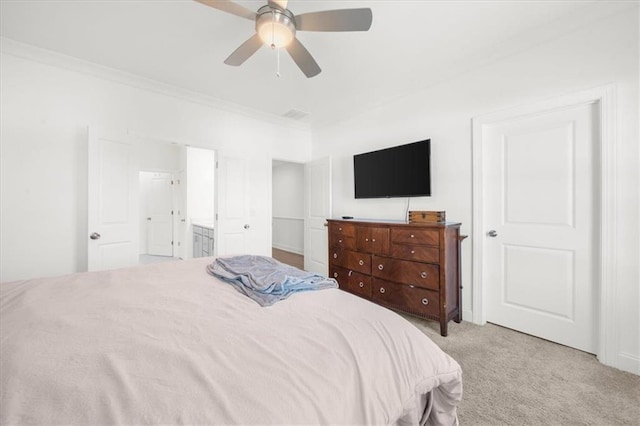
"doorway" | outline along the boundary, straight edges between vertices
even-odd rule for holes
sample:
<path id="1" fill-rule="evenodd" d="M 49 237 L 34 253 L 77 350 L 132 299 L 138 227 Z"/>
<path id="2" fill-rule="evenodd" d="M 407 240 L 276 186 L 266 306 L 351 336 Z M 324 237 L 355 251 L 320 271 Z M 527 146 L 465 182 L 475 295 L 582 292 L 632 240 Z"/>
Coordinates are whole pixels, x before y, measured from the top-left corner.
<path id="1" fill-rule="evenodd" d="M 483 116 L 473 120 L 473 315 L 475 323 L 493 322 L 549 340 L 596 354 L 602 363 L 610 363 L 615 331 L 609 315 L 613 309 L 611 249 L 614 245 L 614 223 L 609 219 L 615 199 L 610 180 L 615 166 L 613 128 L 613 87 L 605 86 Z"/>
<path id="2" fill-rule="evenodd" d="M 119 268 L 160 260 L 187 259 L 193 257 L 193 224 L 214 223 L 214 197 L 215 151 L 208 149 L 203 149 L 186 146 L 173 142 L 133 135 L 129 133 L 90 128 L 88 134 L 88 192 L 87 221 L 89 233 L 87 240 L 87 270 L 92 271 Z M 156 190 L 160 191 L 161 183 L 172 182 L 171 201 L 156 202 L 157 207 L 171 205 L 169 212 L 174 211 L 169 219 L 163 212 L 161 231 L 149 233 L 147 222 L 155 222 L 143 207 L 140 196 L 141 186 L 140 171 L 158 173 Z M 153 259 L 140 259 L 140 254 L 147 256 L 151 246 Z M 159 239 L 149 242 L 148 236 Z"/>
<path id="3" fill-rule="evenodd" d="M 174 212 L 173 199 L 173 175 L 168 172 L 156 172 L 140 171 L 139 176 L 139 218 L 140 240 L 139 249 L 140 263 L 151 263 L 174 257 L 173 227 L 173 216 Z"/>
<path id="4" fill-rule="evenodd" d="M 272 165 L 272 258 L 300 269 L 304 269 L 304 186 L 305 177 L 303 164 L 283 161 L 273 160 Z"/>

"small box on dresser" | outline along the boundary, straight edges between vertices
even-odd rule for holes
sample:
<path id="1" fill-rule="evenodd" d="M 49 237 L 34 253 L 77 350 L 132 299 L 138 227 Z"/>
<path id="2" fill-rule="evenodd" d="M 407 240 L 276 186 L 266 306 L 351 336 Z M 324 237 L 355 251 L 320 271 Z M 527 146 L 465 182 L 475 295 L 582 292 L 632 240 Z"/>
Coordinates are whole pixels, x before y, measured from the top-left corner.
<path id="1" fill-rule="evenodd" d="M 439 321 L 441 334 L 446 337 L 449 320 L 460 322 L 462 318 L 460 283 L 460 223 L 417 223 L 341 220 L 328 220 L 329 240 L 329 273 L 338 281 L 340 288 L 384 306 L 424 318 Z"/>

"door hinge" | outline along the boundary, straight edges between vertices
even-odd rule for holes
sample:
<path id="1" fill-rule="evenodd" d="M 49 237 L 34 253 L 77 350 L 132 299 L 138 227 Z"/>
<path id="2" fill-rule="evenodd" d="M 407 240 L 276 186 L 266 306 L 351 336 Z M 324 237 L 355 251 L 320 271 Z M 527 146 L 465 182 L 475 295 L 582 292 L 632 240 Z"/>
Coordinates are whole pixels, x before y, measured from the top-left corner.
<path id="1" fill-rule="evenodd" d="M 172 209 L 171 214 L 172 215 L 174 215 L 174 211 Z"/>
<path id="2" fill-rule="evenodd" d="M 172 247 L 174 244 L 174 242 L 172 240 L 171 243 Z"/>
<path id="3" fill-rule="evenodd" d="M 216 212 L 215 217 L 216 222 L 218 219 L 218 215 Z"/>
<path id="4" fill-rule="evenodd" d="M 216 161 L 216 163 L 215 168 L 218 169 L 219 165 L 218 161 Z"/>
<path id="5" fill-rule="evenodd" d="M 172 179 L 171 181 L 171 185 L 174 185 L 174 181 Z"/>

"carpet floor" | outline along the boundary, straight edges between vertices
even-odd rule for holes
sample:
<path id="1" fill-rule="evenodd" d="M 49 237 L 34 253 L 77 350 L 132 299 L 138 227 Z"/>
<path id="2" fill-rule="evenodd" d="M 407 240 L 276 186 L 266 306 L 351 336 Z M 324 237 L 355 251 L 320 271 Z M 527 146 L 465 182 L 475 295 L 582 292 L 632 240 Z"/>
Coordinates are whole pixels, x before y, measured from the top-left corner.
<path id="1" fill-rule="evenodd" d="M 439 336 L 439 323 L 403 315 L 455 359 L 462 366 L 464 395 L 458 410 L 460 425 L 597 425 L 601 426 L 640 425 L 640 376 L 605 366 L 590 354 L 492 324 L 481 326 L 463 321 L 460 325 L 450 321 L 448 337 Z"/>

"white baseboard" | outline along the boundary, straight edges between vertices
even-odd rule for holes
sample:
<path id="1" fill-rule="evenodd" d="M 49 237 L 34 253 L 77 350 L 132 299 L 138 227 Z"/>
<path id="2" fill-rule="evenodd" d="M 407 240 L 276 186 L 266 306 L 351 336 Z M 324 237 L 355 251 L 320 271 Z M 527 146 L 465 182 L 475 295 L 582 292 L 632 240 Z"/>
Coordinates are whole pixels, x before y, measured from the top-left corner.
<path id="1" fill-rule="evenodd" d="M 618 354 L 617 361 L 617 365 L 605 364 L 618 369 L 635 374 L 640 376 L 640 356 L 630 354 L 622 352 Z M 463 321 L 473 322 L 473 310 L 463 310 Z M 481 325 L 483 324 L 475 323 Z"/>
<path id="2" fill-rule="evenodd" d="M 473 311 L 471 310 L 467 310 L 463 309 L 462 314 L 463 321 L 472 322 L 473 322 Z"/>
<path id="3" fill-rule="evenodd" d="M 640 376 L 640 356 L 638 356 L 622 352 L 618 354 L 617 361 L 617 365 L 604 364 L 618 369 L 635 374 Z M 473 310 L 463 310 L 463 321 L 473 322 Z M 475 323 L 481 325 L 483 324 Z"/>
<path id="4" fill-rule="evenodd" d="M 629 372 L 640 376 L 640 357 L 633 355 L 625 353 L 619 353 L 618 358 L 618 364 L 617 368 L 621 370 Z"/>
<path id="5" fill-rule="evenodd" d="M 303 249 L 274 243 L 272 243 L 272 247 L 278 249 L 290 252 L 301 255 L 305 255 Z"/>

